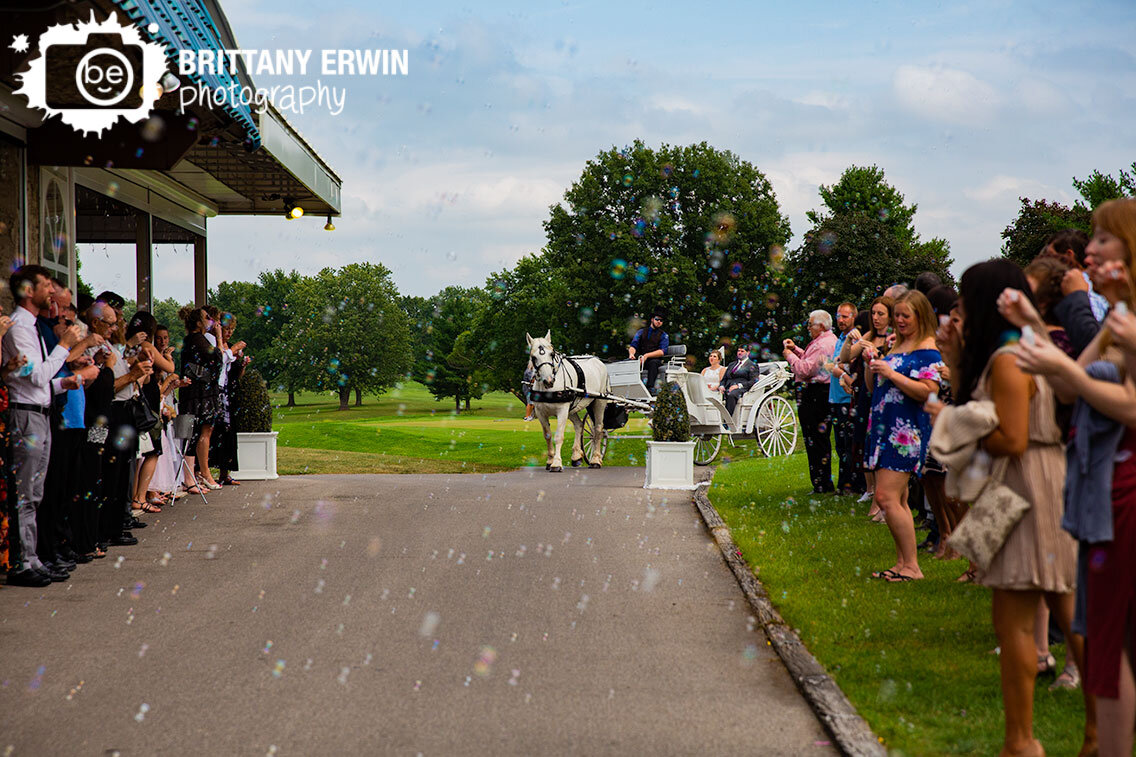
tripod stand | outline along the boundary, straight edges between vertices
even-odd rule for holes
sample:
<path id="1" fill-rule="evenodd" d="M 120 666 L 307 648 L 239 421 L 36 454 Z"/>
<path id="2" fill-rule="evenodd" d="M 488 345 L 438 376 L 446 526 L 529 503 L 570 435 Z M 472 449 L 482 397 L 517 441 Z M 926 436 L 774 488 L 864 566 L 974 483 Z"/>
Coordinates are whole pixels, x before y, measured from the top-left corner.
<path id="1" fill-rule="evenodd" d="M 187 446 L 194 436 L 195 417 L 191 414 L 179 414 L 172 420 L 173 430 L 173 436 L 177 443 L 173 451 L 176 460 L 174 482 L 170 493 L 171 499 L 176 492 L 178 482 L 182 480 L 183 471 L 188 474 L 188 478 L 194 482 L 198 489 L 198 493 L 204 503 L 208 504 L 203 488 L 198 482 L 186 459 Z"/>

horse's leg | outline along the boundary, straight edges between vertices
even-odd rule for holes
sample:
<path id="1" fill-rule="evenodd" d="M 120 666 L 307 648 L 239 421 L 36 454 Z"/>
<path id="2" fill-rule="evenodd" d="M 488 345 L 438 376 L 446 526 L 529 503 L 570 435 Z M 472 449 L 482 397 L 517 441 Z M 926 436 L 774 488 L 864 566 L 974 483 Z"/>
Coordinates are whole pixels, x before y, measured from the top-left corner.
<path id="1" fill-rule="evenodd" d="M 562 465 L 561 450 L 568 418 L 570 403 L 565 402 L 558 405 L 556 414 L 557 418 L 557 426 L 553 442 L 554 448 L 549 470 L 553 472 L 562 472 Z"/>
<path id="2" fill-rule="evenodd" d="M 578 412 L 570 412 L 569 416 L 574 428 L 574 434 L 571 464 L 573 468 L 583 466 L 584 453 L 582 443 L 584 423 Z"/>
<path id="3" fill-rule="evenodd" d="M 606 431 L 604 428 L 604 418 L 607 402 L 604 400 L 595 400 L 589 410 L 591 411 L 594 431 L 594 441 L 592 453 L 589 459 L 589 468 L 598 468 L 602 467 L 603 455 L 603 443 L 606 437 Z"/>
<path id="4" fill-rule="evenodd" d="M 547 412 L 542 408 L 536 410 L 537 417 L 542 427 L 543 433 L 546 440 L 546 471 L 551 468 L 553 457 L 553 447 L 552 436 Z"/>

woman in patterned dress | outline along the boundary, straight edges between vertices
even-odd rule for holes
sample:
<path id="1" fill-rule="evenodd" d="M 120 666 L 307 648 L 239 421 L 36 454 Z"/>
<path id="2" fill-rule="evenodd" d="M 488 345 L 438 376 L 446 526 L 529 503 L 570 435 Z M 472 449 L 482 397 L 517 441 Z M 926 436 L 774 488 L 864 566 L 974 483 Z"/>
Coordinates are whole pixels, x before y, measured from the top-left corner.
<path id="1" fill-rule="evenodd" d="M 932 392 L 938 392 L 941 357 L 935 345 L 936 320 L 927 298 L 917 291 L 910 291 L 896 299 L 894 313 L 897 342 L 886 357 L 880 357 L 877 351 L 865 349 L 864 359 L 868 361 L 868 371 L 877 378 L 869 422 L 866 467 L 876 470 L 875 502 L 882 511 L 896 546 L 896 564 L 873 575 L 894 583 L 924 578 L 918 563 L 916 535 L 912 515 L 907 503 L 909 478 L 922 472 L 930 437 L 931 421 L 922 406 Z"/>

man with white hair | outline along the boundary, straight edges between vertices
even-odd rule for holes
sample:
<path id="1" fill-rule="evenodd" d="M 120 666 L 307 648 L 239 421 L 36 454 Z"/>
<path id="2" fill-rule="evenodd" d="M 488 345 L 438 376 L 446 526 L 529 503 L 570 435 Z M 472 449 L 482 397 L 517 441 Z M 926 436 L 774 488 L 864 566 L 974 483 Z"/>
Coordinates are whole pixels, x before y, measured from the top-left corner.
<path id="1" fill-rule="evenodd" d="M 806 348 L 800 348 L 790 338 L 783 341 L 783 355 L 790 365 L 795 379 L 800 385 L 798 395 L 798 414 L 804 436 L 814 494 L 832 493 L 834 489 L 831 474 L 831 446 L 829 432 L 829 388 L 830 374 L 823 366 L 831 360 L 835 350 L 836 338 L 832 331 L 832 316 L 825 310 L 815 310 L 809 314 L 808 327 L 810 341 Z"/>

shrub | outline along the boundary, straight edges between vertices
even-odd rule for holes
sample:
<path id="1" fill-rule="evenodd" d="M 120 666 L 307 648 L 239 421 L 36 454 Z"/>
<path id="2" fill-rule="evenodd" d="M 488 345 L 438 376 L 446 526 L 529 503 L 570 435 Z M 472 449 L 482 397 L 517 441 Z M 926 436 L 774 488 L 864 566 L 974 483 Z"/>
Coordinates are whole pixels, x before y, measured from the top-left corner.
<path id="1" fill-rule="evenodd" d="M 690 424 L 684 397 L 680 387 L 675 382 L 668 382 L 661 386 L 658 393 L 652 416 L 652 432 L 654 441 L 683 442 L 690 440 Z"/>
<path id="2" fill-rule="evenodd" d="M 236 408 L 235 416 L 233 420 L 236 431 L 241 433 L 268 432 L 272 431 L 272 411 L 268 389 L 265 381 L 256 369 L 246 369 L 238 382 L 234 397 Z"/>

